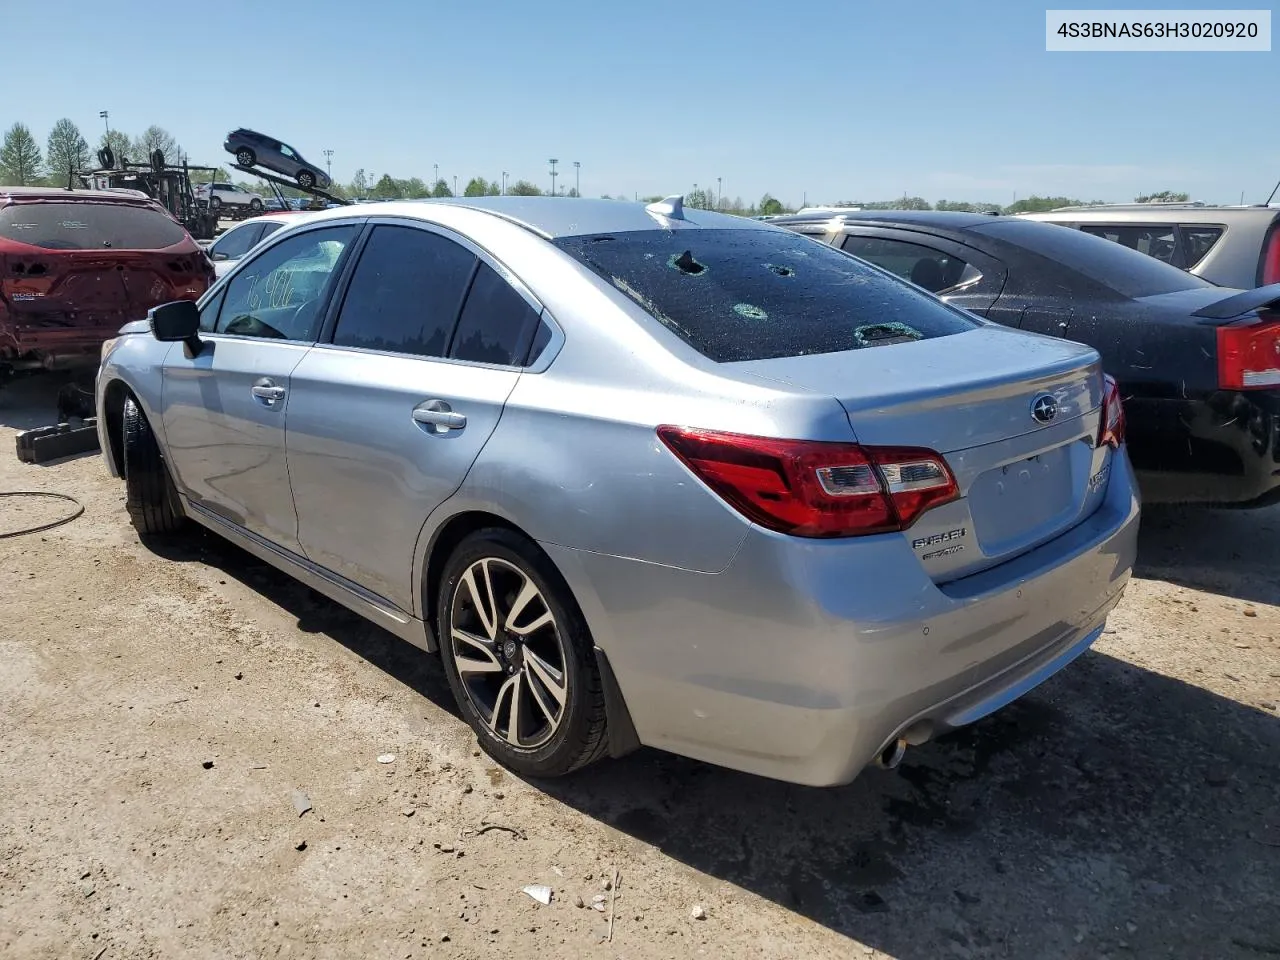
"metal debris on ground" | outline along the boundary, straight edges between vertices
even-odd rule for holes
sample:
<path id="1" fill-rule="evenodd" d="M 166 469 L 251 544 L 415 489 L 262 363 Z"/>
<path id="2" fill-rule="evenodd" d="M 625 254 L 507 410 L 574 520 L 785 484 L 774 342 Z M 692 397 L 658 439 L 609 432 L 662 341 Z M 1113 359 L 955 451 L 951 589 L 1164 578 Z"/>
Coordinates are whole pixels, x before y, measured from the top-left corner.
<path id="1" fill-rule="evenodd" d="M 292 802 L 299 817 L 301 817 L 314 808 L 307 794 L 300 790 L 294 789 L 291 795 Z"/>
<path id="2" fill-rule="evenodd" d="M 389 764 L 395 762 L 395 755 L 390 753 L 386 753 L 378 756 L 376 761 L 381 764 Z"/>
<path id="3" fill-rule="evenodd" d="M 481 827 L 474 832 L 478 836 L 494 830 L 502 831 L 510 833 L 520 839 L 527 839 L 527 836 L 519 829 L 495 822 L 487 821 L 481 821 Z"/>
<path id="4" fill-rule="evenodd" d="M 521 891 L 544 906 L 550 904 L 552 897 L 552 888 L 544 884 L 531 884 L 523 887 Z"/>

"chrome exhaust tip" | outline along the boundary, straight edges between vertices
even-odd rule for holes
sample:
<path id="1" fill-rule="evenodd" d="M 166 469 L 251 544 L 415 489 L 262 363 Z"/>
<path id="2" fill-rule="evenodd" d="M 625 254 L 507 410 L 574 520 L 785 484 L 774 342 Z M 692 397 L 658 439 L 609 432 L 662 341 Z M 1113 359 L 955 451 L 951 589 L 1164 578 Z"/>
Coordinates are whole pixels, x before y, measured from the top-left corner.
<path id="1" fill-rule="evenodd" d="M 876 765 L 883 769 L 894 769 L 899 765 L 907 749 L 908 741 L 905 737 L 899 737 L 880 752 L 875 761 Z"/>

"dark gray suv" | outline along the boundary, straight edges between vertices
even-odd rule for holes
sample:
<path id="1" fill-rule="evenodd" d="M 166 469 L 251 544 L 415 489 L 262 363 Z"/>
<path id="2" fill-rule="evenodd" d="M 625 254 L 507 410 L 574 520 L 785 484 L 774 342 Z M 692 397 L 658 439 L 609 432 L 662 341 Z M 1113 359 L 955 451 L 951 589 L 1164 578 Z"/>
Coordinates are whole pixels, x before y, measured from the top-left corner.
<path id="1" fill-rule="evenodd" d="M 1020 215 L 1026 218 L 1065 225 L 1117 242 L 1186 270 L 1220 286 L 1246 289 L 1280 282 L 1280 208 L 1271 206 L 1226 206 L 1189 203 L 1145 204 L 1073 206 L 1044 213 Z"/>
<path id="2" fill-rule="evenodd" d="M 315 187 L 326 189 L 331 185 L 330 177 L 302 157 L 296 150 L 280 141 L 248 129 L 240 128 L 229 133 L 224 143 L 224 149 L 236 157 L 237 164 L 244 167 L 259 167 L 278 173 L 295 180 L 301 188 L 307 189 Z"/>

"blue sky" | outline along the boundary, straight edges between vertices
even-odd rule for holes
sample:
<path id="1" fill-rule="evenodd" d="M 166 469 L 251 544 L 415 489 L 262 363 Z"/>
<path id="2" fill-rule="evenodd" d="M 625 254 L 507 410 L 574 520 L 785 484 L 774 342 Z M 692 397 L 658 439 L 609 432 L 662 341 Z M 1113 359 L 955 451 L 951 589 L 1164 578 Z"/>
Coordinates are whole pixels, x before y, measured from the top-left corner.
<path id="1" fill-rule="evenodd" d="M 1260 202 L 1280 177 L 1280 123 L 1275 122 L 1280 53 L 1046 53 L 1044 3 L 842 0 L 799 2 L 471 2 L 394 0 L 278 2 L 231 0 L 192 6 L 139 1 L 116 3 L 113 24 L 98 10 L 57 18 L 55 47 L 49 11 L 37 3 L 7 3 L 3 18 L 7 42 L 0 128 L 23 120 L 42 143 L 55 120 L 68 115 L 96 142 L 106 108 L 113 127 L 135 135 L 152 122 L 171 130 L 195 163 L 226 162 L 221 145 L 227 130 L 244 125 L 281 137 L 318 162 L 332 148 L 334 178 L 345 181 L 361 166 L 371 175 L 442 177 L 509 174 L 549 187 L 547 158 L 560 159 L 562 188 L 572 185 L 572 160 L 580 161 L 583 194 L 667 194 L 722 181 L 725 196 L 755 200 L 767 190 L 791 203 L 882 199 L 901 195 L 1004 202 L 1033 193 L 1125 201 L 1141 190 L 1180 189 L 1209 202 Z"/>

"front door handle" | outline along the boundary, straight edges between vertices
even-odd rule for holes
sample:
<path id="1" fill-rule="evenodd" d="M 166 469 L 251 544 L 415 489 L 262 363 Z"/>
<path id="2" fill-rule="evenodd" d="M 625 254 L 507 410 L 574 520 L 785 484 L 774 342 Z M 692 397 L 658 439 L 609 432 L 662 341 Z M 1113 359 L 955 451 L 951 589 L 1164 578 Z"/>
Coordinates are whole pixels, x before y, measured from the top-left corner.
<path id="1" fill-rule="evenodd" d="M 286 392 L 285 388 L 278 385 L 270 378 L 261 378 L 252 385 L 251 392 L 254 397 L 265 402 L 269 406 L 285 398 Z"/>
<path id="2" fill-rule="evenodd" d="M 463 430 L 468 422 L 465 415 L 452 410 L 447 402 L 440 400 L 429 400 L 413 408 L 412 417 L 415 422 L 432 428 L 432 432 L 439 433 L 445 433 L 452 430 Z"/>

